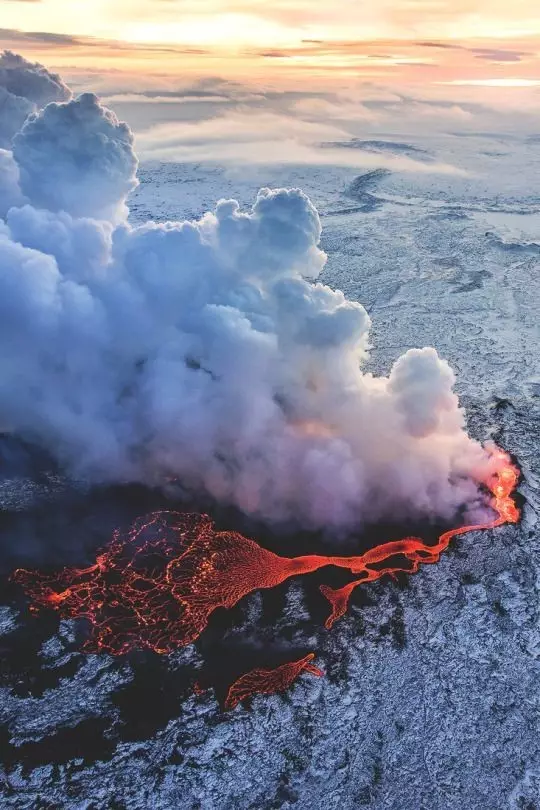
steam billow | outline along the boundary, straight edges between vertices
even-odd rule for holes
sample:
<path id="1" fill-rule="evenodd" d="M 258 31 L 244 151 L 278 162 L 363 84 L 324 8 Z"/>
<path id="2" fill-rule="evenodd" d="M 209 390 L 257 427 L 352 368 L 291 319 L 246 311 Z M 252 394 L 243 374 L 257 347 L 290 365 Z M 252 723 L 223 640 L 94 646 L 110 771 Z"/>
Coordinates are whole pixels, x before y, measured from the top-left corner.
<path id="1" fill-rule="evenodd" d="M 452 517 L 461 507 L 472 513 L 481 509 L 480 485 L 493 473 L 497 458 L 467 435 L 450 367 L 433 348 L 411 349 L 396 361 L 388 377 L 376 377 L 362 370 L 369 346 L 370 319 L 364 307 L 318 281 L 327 257 L 320 248 L 321 224 L 315 207 L 300 189 L 261 189 L 250 210 L 242 211 L 235 200 L 221 200 L 197 221 L 129 225 L 127 199 L 136 184 L 137 163 L 130 130 L 88 93 L 74 100 L 57 77 L 45 83 L 62 97 L 29 114 L 0 157 L 0 427 L 49 450 L 71 475 L 101 482 L 141 482 L 158 486 L 174 478 L 186 492 L 195 491 L 269 521 L 296 521 L 308 528 L 347 528 L 384 517 Z M 39 68 L 11 58 L 10 87 L 0 67 L 0 92 L 26 85 L 12 71 L 31 71 Z"/>

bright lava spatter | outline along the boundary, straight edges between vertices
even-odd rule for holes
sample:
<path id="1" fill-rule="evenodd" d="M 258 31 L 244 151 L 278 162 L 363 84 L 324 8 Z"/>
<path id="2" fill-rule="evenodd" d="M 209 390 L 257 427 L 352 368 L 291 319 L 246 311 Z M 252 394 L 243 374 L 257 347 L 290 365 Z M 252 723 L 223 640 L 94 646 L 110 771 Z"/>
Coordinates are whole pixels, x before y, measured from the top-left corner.
<path id="1" fill-rule="evenodd" d="M 33 603 L 30 609 L 55 608 L 62 618 L 86 617 L 92 627 L 84 647 L 89 652 L 106 651 L 118 656 L 140 647 L 164 654 L 195 641 L 207 625 L 210 616 L 218 607 L 231 608 L 250 592 L 275 587 L 293 576 L 304 575 L 330 565 L 346 569 L 361 576 L 338 590 L 322 585 L 321 590 L 332 606 L 326 625 L 329 629 L 346 611 L 351 593 L 358 585 L 400 572 L 416 573 L 421 565 L 436 563 L 454 536 L 475 530 L 492 528 L 519 520 L 519 511 L 512 497 L 520 475 L 506 454 L 497 450 L 500 468 L 489 484 L 493 497 L 492 504 L 496 517 L 490 522 L 452 529 L 442 534 L 435 545 L 429 545 L 414 536 L 380 545 L 362 555 L 346 557 L 315 555 L 286 558 L 277 555 L 235 532 L 218 532 L 207 515 L 159 512 L 137 521 L 125 537 L 116 532 L 109 546 L 99 554 L 95 564 L 87 568 L 67 568 L 52 574 L 18 569 L 11 579 L 21 584 Z M 278 673 L 274 679 L 278 690 L 283 676 Z"/>
<path id="2" fill-rule="evenodd" d="M 287 663 L 273 669 L 255 669 L 238 679 L 229 689 L 225 703 L 225 709 L 233 709 L 243 700 L 256 694 L 273 694 L 286 691 L 303 672 L 308 672 L 318 677 L 322 677 L 324 672 L 311 663 L 316 656 L 312 653 L 300 660 Z"/>

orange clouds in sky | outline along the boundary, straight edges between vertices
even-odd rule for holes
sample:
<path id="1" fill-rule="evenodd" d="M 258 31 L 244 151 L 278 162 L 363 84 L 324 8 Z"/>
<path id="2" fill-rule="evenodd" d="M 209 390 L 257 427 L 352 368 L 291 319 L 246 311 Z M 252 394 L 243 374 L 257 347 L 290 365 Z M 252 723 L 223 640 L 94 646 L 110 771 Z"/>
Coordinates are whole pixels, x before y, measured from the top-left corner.
<path id="1" fill-rule="evenodd" d="M 399 83 L 469 82 L 489 86 L 533 86 L 540 76 L 540 11 L 534 0 L 516 0 L 511 5 L 501 0 L 377 0 L 370 3 L 342 0 L 339 4 L 309 0 L 183 0 L 93 0 L 37 0 L 33 3 L 0 0 L 2 15 L 0 46 L 18 49 L 28 57 L 43 60 L 59 69 L 76 71 L 99 69 L 146 75 L 219 75 L 273 85 L 318 83 L 324 86 L 353 79 Z"/>

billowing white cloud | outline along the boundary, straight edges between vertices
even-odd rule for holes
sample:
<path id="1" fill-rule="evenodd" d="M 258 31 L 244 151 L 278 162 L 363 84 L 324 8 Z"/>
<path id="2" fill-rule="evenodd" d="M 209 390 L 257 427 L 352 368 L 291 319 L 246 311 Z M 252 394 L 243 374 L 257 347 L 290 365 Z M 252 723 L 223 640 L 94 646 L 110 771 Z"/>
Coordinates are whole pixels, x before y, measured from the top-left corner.
<path id="1" fill-rule="evenodd" d="M 20 128 L 29 114 L 54 101 L 68 101 L 71 97 L 71 92 L 58 75 L 51 72 L 41 65 L 29 62 L 21 56 L 6 50 L 0 54 L 0 148 L 9 148 L 13 136 Z"/>
<path id="2" fill-rule="evenodd" d="M 52 73 L 45 67 L 37 63 L 31 63 L 23 57 L 10 51 L 4 51 L 0 58 L 0 85 L 13 95 L 25 98 L 41 108 L 53 101 L 68 101 L 71 97 L 71 91 L 58 74 Z"/>
<path id="3" fill-rule="evenodd" d="M 10 147 L 12 138 L 22 125 L 29 114 L 33 112 L 35 108 L 33 104 L 26 99 L 13 95 L 0 85 L 0 147 L 6 149 Z"/>
<path id="4" fill-rule="evenodd" d="M 24 202 L 24 198 L 20 189 L 19 180 L 19 170 L 11 152 L 0 148 L 0 218 L 5 216 L 8 210 L 13 206 L 20 205 Z"/>
<path id="5" fill-rule="evenodd" d="M 410 351 L 398 360 L 387 379 L 362 372 L 369 345 L 370 319 L 364 307 L 317 281 L 326 259 L 319 245 L 321 226 L 316 209 L 300 189 L 261 189 L 252 208 L 243 212 L 235 200 L 224 200 L 198 221 L 133 226 L 116 220 L 134 183 L 135 159 L 130 131 L 90 95 L 65 104 L 51 105 L 29 120 L 15 139 L 14 156 L 28 202 L 9 209 L 0 229 L 0 424 L 46 447 L 73 473 L 101 481 L 140 481 L 158 485 L 174 477 L 180 485 L 269 520 L 293 520 L 310 527 L 347 527 L 389 514 L 449 516 L 463 504 L 473 507 L 479 501 L 478 482 L 485 479 L 491 462 L 486 452 L 465 431 L 463 413 L 453 392 L 454 373 L 432 348 Z"/>
<path id="6" fill-rule="evenodd" d="M 13 141 L 13 153 L 20 170 L 22 191 L 33 204 L 53 211 L 62 210 L 77 216 L 92 216 L 113 221 L 123 218 L 126 213 L 124 201 L 129 192 L 137 185 L 136 175 L 137 161 L 132 148 L 133 137 L 128 126 L 119 122 L 114 113 L 100 105 L 95 95 L 85 93 L 70 103 L 48 105 L 41 113 L 31 115 Z"/>

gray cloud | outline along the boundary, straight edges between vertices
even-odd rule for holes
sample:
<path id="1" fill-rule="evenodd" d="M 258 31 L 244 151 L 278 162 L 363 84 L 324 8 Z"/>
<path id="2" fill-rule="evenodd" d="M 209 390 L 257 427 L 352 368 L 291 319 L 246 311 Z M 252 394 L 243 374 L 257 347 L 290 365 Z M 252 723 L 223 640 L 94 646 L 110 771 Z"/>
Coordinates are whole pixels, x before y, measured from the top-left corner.
<path id="1" fill-rule="evenodd" d="M 526 57 L 531 55 L 529 52 L 498 48 L 473 48 L 469 49 L 471 53 L 475 54 L 476 58 L 494 62 L 521 62 Z"/>
<path id="2" fill-rule="evenodd" d="M 37 42 L 50 43 L 60 45 L 71 45 L 80 44 L 80 38 L 69 35 L 51 33 L 49 32 L 30 32 L 13 29 L 0 28 L 0 40 L 7 42 Z M 40 0 L 17 0 L 20 2 L 40 2 Z"/>
<path id="3" fill-rule="evenodd" d="M 454 50 L 467 52 L 474 55 L 478 59 L 483 59 L 487 61 L 500 62 L 520 62 L 524 57 L 533 56 L 531 52 L 500 47 L 475 47 L 454 43 L 431 41 L 423 41 L 415 43 L 417 46 L 442 50 Z"/>
<path id="4" fill-rule="evenodd" d="M 9 147 L 12 137 L 20 128 L 29 114 L 54 101 L 65 101 L 71 97 L 71 92 L 58 75 L 51 72 L 39 64 L 30 62 L 7 49 L 0 54 L 0 147 Z"/>

